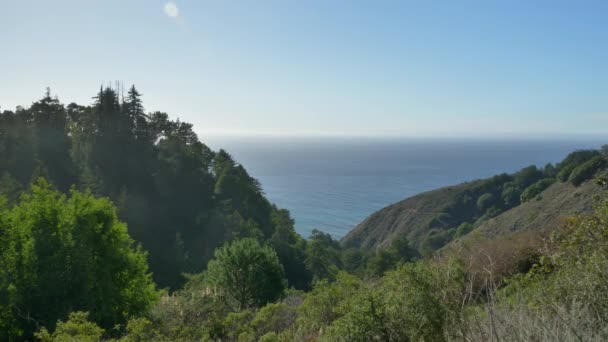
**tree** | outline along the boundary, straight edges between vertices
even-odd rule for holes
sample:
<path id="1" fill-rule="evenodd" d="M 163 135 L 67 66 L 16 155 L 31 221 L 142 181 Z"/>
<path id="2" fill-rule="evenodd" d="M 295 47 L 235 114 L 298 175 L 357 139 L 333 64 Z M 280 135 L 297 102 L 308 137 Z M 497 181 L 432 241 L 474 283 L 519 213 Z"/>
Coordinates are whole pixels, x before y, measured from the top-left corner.
<path id="1" fill-rule="evenodd" d="M 493 194 L 489 193 L 485 193 L 478 198 L 477 202 L 477 206 L 480 211 L 485 212 L 491 207 L 492 207 L 495 201 L 495 198 Z"/>
<path id="2" fill-rule="evenodd" d="M 597 170 L 603 167 L 607 163 L 603 156 L 599 155 L 594 157 L 573 169 L 568 179 L 571 183 L 577 186 L 585 181 L 595 174 Z"/>
<path id="3" fill-rule="evenodd" d="M 146 255 L 128 235 L 126 225 L 117 219 L 115 208 L 107 198 L 96 199 L 90 194 L 72 190 L 69 197 L 54 190 L 43 180 L 38 180 L 29 194 L 24 195 L 14 208 L 3 210 L 0 217 L 0 297 L 0 314 L 10 312 L 13 331 L 20 331 L 23 337 L 31 337 L 33 332 L 42 326 L 53 328 L 57 320 L 65 318 L 71 311 L 90 311 L 92 320 L 107 329 L 124 322 L 131 316 L 145 313 L 157 299 L 157 293 L 146 263 Z M 0 340 L 11 338 L 0 333 Z"/>
<path id="4" fill-rule="evenodd" d="M 49 179 L 63 191 L 67 190 L 74 181 L 74 169 L 70 153 L 71 142 L 68 135 L 67 116 L 66 110 L 57 98 L 51 98 L 50 93 L 50 89 L 48 89 L 44 98 L 32 104 L 29 110 L 31 114 L 33 130 L 35 135 L 35 146 L 37 157 L 41 165 L 48 173 Z"/>
<path id="5" fill-rule="evenodd" d="M 260 244 L 256 239 L 250 238 L 237 240 L 217 249 L 214 254 L 214 258 L 210 261 L 204 274 L 205 282 L 216 290 L 226 299 L 226 303 L 235 311 L 251 308 L 260 307 L 281 297 L 287 285 L 284 271 L 275 251 L 269 246 Z"/>

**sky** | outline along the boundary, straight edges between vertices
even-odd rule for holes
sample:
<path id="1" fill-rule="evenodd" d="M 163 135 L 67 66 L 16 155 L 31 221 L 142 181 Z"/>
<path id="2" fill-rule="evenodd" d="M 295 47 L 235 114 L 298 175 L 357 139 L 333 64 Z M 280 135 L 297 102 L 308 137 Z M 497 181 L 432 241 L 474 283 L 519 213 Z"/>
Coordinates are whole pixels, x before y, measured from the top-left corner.
<path id="1" fill-rule="evenodd" d="M 519 136 L 540 138 L 562 135 L 608 135 L 608 1 L 493 1 L 459 1 L 255 0 L 245 1 L 209 0 L 158 1 L 154 0 L 56 1 L 0 0 L 0 108 L 13 110 L 17 105 L 28 106 L 42 96 L 47 86 L 65 103 L 89 104 L 101 85 L 121 81 L 126 87 L 134 84 L 142 93 L 146 111 L 163 111 L 193 124 L 200 135 L 304 135 L 442 137 L 488 137 Z"/>

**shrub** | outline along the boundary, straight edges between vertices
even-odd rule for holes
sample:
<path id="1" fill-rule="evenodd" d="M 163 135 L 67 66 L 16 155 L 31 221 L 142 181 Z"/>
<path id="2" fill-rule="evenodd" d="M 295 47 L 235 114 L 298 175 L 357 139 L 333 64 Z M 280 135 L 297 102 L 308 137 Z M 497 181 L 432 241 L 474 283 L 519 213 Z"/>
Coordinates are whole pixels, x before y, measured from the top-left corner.
<path id="1" fill-rule="evenodd" d="M 94 342 L 100 342 L 105 330 L 101 328 L 94 323 L 89 321 L 88 318 L 89 314 L 85 312 L 75 312 L 69 314 L 69 319 L 65 322 L 58 322 L 55 330 L 52 334 L 47 331 L 46 328 L 42 328 L 40 332 L 36 333 L 36 337 L 42 341 L 40 342 L 64 342 L 71 341 Z"/>
<path id="2" fill-rule="evenodd" d="M 540 180 L 535 183 L 531 185 L 523 191 L 520 198 L 521 202 L 526 202 L 535 197 L 555 182 L 555 179 L 551 178 L 547 178 Z"/>
<path id="3" fill-rule="evenodd" d="M 466 222 L 464 223 L 463 223 L 456 229 L 455 238 L 458 238 L 466 235 L 471 232 L 474 228 L 475 227 L 471 224 Z"/>
<path id="4" fill-rule="evenodd" d="M 266 245 L 262 245 L 254 238 L 245 238 L 233 242 L 216 250 L 213 259 L 209 262 L 207 270 L 204 274 L 204 280 L 212 288 L 216 289 L 222 293 L 222 298 L 226 299 L 226 304 L 236 311 L 251 308 L 260 307 L 281 297 L 287 285 L 283 268 L 278 259 L 277 255 L 273 249 Z"/>
<path id="5" fill-rule="evenodd" d="M 566 182 L 570 176 L 570 175 L 577 165 L 573 164 L 570 164 L 565 166 L 558 172 L 557 177 L 557 179 L 562 182 Z"/>
<path id="6" fill-rule="evenodd" d="M 495 196 L 491 193 L 485 193 L 478 198 L 477 202 L 477 206 L 480 211 L 485 212 L 494 205 L 495 201 Z"/>
<path id="7" fill-rule="evenodd" d="M 510 207 L 518 205 L 520 200 L 521 190 L 520 186 L 513 182 L 509 182 L 504 184 L 502 193 L 501 198 L 506 206 Z"/>
<path id="8" fill-rule="evenodd" d="M 543 175 L 541 171 L 537 169 L 537 167 L 533 165 L 526 167 L 517 172 L 514 176 L 514 180 L 516 184 L 520 186 L 521 188 L 525 188 L 531 184 L 539 180 Z"/>
<path id="9" fill-rule="evenodd" d="M 340 304 L 355 295 L 363 285 L 361 280 L 344 272 L 339 272 L 335 282 L 330 283 L 325 280 L 317 282 L 311 292 L 307 294 L 302 304 L 298 309 L 299 315 L 297 321 L 298 327 L 303 340 L 307 340 L 311 337 L 316 336 L 320 330 L 328 326 L 344 314 L 339 309 Z"/>
<path id="10" fill-rule="evenodd" d="M 593 158 L 599 155 L 599 152 L 595 150 L 583 150 L 570 153 L 563 161 L 556 165 L 556 169 L 558 170 L 557 179 L 563 182 L 567 181 L 571 173 L 575 168 Z"/>
<path id="11" fill-rule="evenodd" d="M 605 159 L 601 156 L 597 156 L 593 158 L 575 168 L 570 175 L 568 179 L 571 183 L 577 186 L 591 177 L 599 169 L 605 165 Z"/>

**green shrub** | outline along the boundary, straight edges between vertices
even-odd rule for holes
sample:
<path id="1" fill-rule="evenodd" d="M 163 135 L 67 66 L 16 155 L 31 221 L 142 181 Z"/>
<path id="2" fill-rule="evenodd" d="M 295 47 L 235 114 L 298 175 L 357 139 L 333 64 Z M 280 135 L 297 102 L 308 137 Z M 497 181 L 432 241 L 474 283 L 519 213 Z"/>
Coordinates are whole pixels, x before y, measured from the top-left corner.
<path id="1" fill-rule="evenodd" d="M 209 286 L 222 292 L 222 298 L 226 298 L 226 304 L 236 311 L 251 308 L 260 307 L 281 297 L 287 285 L 283 268 L 278 259 L 276 252 L 269 246 L 260 244 L 255 238 L 244 238 L 233 242 L 216 250 L 213 259 L 208 263 L 207 270 L 204 274 L 204 280 Z"/>
<path id="2" fill-rule="evenodd" d="M 280 341 L 279 338 L 276 333 L 272 332 L 270 332 L 260 337 L 259 342 L 278 342 Z"/>
<path id="3" fill-rule="evenodd" d="M 541 180 L 540 180 L 535 183 L 531 185 L 522 192 L 520 199 L 521 203 L 526 202 L 540 194 L 540 193 L 546 189 L 556 181 L 552 178 L 546 178 Z"/>
<path id="4" fill-rule="evenodd" d="M 303 334 L 308 336 L 317 334 L 319 330 L 326 327 L 344 314 L 339 309 L 340 303 L 344 302 L 356 294 L 363 285 L 361 280 L 344 272 L 337 273 L 336 281 L 332 283 L 322 280 L 316 283 L 312 291 L 307 294 L 302 304 L 298 309 L 299 316 L 297 320 L 298 328 L 303 331 Z"/>
<path id="5" fill-rule="evenodd" d="M 471 224 L 466 222 L 464 223 L 463 223 L 456 229 L 455 238 L 458 238 L 466 235 L 471 232 L 474 228 L 475 227 Z"/>
<path id="6" fill-rule="evenodd" d="M 532 184 L 539 180 L 543 175 L 542 171 L 538 170 L 538 169 L 535 165 L 531 165 L 522 169 L 516 173 L 515 172 L 514 178 L 514 182 L 522 188 L 525 188 L 531 184 Z"/>
<path id="7" fill-rule="evenodd" d="M 105 330 L 101 328 L 94 323 L 89 321 L 88 318 L 89 314 L 85 312 L 75 312 L 69 314 L 69 319 L 65 322 L 58 322 L 55 330 L 53 333 L 49 333 L 46 328 L 42 328 L 41 331 L 35 334 L 38 339 L 42 342 L 66 342 L 70 341 L 93 342 L 100 342 Z"/>
<path id="8" fill-rule="evenodd" d="M 568 179 L 571 183 L 577 186 L 588 179 L 594 175 L 596 171 L 605 165 L 605 159 L 599 155 L 595 157 L 580 165 L 573 170 Z"/>
<path id="9" fill-rule="evenodd" d="M 491 193 L 485 193 L 478 198 L 477 202 L 477 206 L 480 211 L 485 212 L 494 205 L 495 201 L 495 196 Z"/>
<path id="10" fill-rule="evenodd" d="M 452 240 L 457 230 L 452 228 L 447 230 L 440 230 L 434 229 L 429 232 L 426 238 L 422 241 L 420 246 L 421 252 L 424 256 L 429 256 L 433 252 L 437 250 L 445 245 Z"/>
<path id="11" fill-rule="evenodd" d="M 521 187 L 514 182 L 508 182 L 504 184 L 502 193 L 501 194 L 501 198 L 506 206 L 510 207 L 518 205 L 520 200 L 521 191 Z"/>
<path id="12" fill-rule="evenodd" d="M 599 152 L 595 150 L 582 150 L 570 153 L 563 161 L 557 164 L 556 168 L 558 171 L 557 175 L 557 179 L 562 182 L 568 181 L 570 175 L 575 168 L 582 164 L 599 155 Z"/>
<path id="13" fill-rule="evenodd" d="M 571 164 L 564 166 L 558 173 L 556 178 L 560 181 L 563 182 L 569 181 L 568 180 L 568 179 L 573 170 L 576 168 L 576 165 L 572 164 Z"/>

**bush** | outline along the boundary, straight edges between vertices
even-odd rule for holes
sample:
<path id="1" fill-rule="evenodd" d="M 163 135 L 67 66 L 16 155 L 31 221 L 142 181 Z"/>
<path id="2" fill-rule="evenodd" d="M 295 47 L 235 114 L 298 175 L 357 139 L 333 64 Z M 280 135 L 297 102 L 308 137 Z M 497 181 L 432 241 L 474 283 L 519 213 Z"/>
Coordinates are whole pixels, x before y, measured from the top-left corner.
<path id="1" fill-rule="evenodd" d="M 520 186 L 513 182 L 509 182 L 504 184 L 502 193 L 501 198 L 506 206 L 510 207 L 518 205 L 520 200 L 521 190 Z"/>
<path id="2" fill-rule="evenodd" d="M 330 283 L 325 280 L 317 282 L 311 292 L 307 294 L 302 304 L 298 310 L 298 317 L 297 322 L 299 333 L 302 337 L 301 340 L 310 340 L 311 337 L 318 335 L 319 331 L 333 323 L 338 318 L 342 316 L 343 312 L 339 310 L 340 304 L 355 295 L 363 285 L 361 280 L 344 272 L 339 272 L 335 282 Z"/>
<path id="3" fill-rule="evenodd" d="M 517 172 L 514 176 L 514 180 L 516 184 L 520 186 L 520 188 L 525 188 L 539 180 L 543 175 L 542 171 L 538 170 L 536 166 L 533 165 L 526 167 Z"/>
<path id="4" fill-rule="evenodd" d="M 463 223 L 456 229 L 455 238 L 458 238 L 466 235 L 471 232 L 474 228 L 475 227 L 471 224 L 466 222 L 464 223 Z"/>
<path id="5" fill-rule="evenodd" d="M 52 334 L 47 331 L 46 328 L 42 328 L 40 332 L 36 333 L 36 337 L 42 342 L 64 342 L 71 341 L 94 342 L 100 342 L 105 330 L 88 320 L 89 314 L 84 312 L 75 312 L 69 314 L 69 319 L 65 322 L 58 322 L 55 330 Z"/>
<path id="6" fill-rule="evenodd" d="M 477 202 L 477 206 L 480 211 L 485 212 L 494 205 L 495 201 L 495 196 L 491 193 L 485 193 L 478 198 Z"/>
<path id="7" fill-rule="evenodd" d="M 429 256 L 433 252 L 444 246 L 453 239 L 456 231 L 454 228 L 447 230 L 431 230 L 428 234 L 426 238 L 421 242 L 421 247 L 420 247 L 422 255 Z"/>
<path id="8" fill-rule="evenodd" d="M 575 168 L 570 175 L 568 179 L 570 182 L 576 186 L 587 180 L 594 175 L 596 171 L 605 165 L 605 159 L 601 156 L 597 156 L 593 158 Z"/>
<path id="9" fill-rule="evenodd" d="M 254 238 L 245 238 L 233 242 L 216 250 L 213 259 L 209 262 L 207 270 L 204 274 L 204 280 L 210 287 L 220 291 L 228 306 L 237 311 L 249 308 L 260 307 L 281 297 L 287 285 L 283 268 L 278 259 L 277 255 L 273 249 L 266 245 L 262 245 Z"/>
<path id="10" fill-rule="evenodd" d="M 577 166 L 578 165 L 570 164 L 565 166 L 558 172 L 557 177 L 557 179 L 562 182 L 566 182 L 570 176 L 570 175 L 572 172 Z"/>
<path id="11" fill-rule="evenodd" d="M 531 185 L 522 192 L 520 199 L 522 203 L 530 200 L 535 197 L 555 182 L 555 179 L 551 178 L 547 178 L 540 180 L 535 183 Z"/>
<path id="12" fill-rule="evenodd" d="M 570 153 L 563 161 L 556 165 L 556 169 L 558 170 L 557 177 L 558 180 L 563 182 L 567 181 L 570 175 L 575 168 L 582 164 L 599 155 L 599 152 L 594 150 L 582 150 Z"/>

